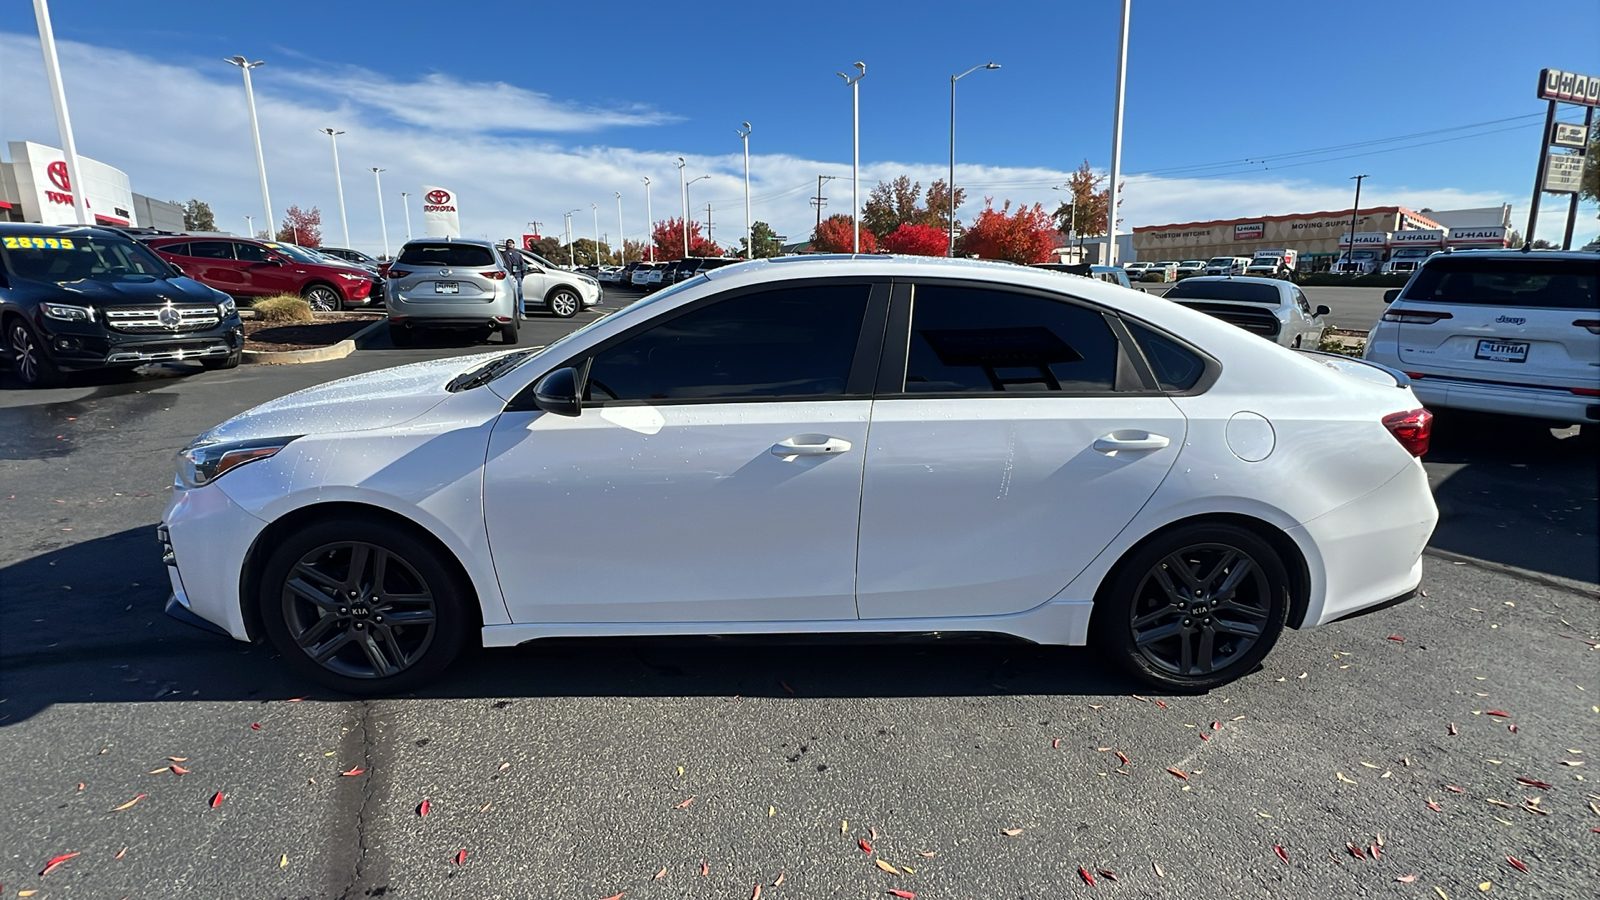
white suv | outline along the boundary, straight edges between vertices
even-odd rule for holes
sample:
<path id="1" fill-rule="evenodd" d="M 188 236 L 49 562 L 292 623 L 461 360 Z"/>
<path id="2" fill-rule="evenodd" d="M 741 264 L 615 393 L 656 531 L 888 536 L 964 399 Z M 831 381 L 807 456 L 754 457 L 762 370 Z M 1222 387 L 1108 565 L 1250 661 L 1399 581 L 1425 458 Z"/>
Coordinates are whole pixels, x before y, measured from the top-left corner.
<path id="1" fill-rule="evenodd" d="M 1364 357 L 1407 373 L 1417 397 L 1430 407 L 1452 408 L 1524 417 L 1563 424 L 1600 422 L 1600 254 L 1579 252 L 1528 252 L 1495 250 L 1436 254 L 1427 259 L 1404 288 L 1386 293 L 1390 305 L 1370 334 Z"/>

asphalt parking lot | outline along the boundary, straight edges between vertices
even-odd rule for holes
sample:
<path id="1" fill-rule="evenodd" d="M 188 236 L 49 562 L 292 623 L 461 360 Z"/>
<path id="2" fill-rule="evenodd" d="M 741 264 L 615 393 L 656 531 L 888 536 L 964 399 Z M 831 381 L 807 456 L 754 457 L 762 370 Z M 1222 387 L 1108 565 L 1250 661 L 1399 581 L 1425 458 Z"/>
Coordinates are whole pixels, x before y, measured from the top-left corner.
<path id="1" fill-rule="evenodd" d="M 196 632 L 162 615 L 167 580 L 153 533 L 169 494 L 173 452 L 202 430 L 252 405 L 309 385 L 390 365 L 498 348 L 443 339 L 395 350 L 381 335 L 347 358 L 320 364 L 180 375 L 175 367 L 77 380 L 68 388 L 23 393 L 0 379 L 0 736 L 0 885 L 4 896 L 446 897 L 635 898 L 1001 897 L 1471 897 L 1591 897 L 1599 895 L 1600 551 L 1593 441 L 1465 417 L 1442 418 L 1427 465 L 1443 517 L 1425 562 L 1425 597 L 1345 622 L 1286 635 L 1260 672 L 1201 698 L 1152 693 L 1105 671 L 1091 650 L 955 639 L 913 643 L 678 640 L 568 642 L 473 654 L 430 690 L 408 697 L 355 701 L 293 681 L 269 651 Z M 542 344 L 598 316 L 536 318 L 524 323 L 523 344 Z"/>

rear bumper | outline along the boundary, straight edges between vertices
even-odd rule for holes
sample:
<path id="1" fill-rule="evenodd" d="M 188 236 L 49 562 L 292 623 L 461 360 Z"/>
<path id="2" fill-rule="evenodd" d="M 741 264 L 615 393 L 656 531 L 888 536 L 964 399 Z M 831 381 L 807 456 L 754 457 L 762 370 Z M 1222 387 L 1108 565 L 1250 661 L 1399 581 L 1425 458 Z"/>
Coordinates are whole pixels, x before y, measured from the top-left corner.
<path id="1" fill-rule="evenodd" d="M 1599 421 L 1595 398 L 1580 396 L 1561 389 L 1489 384 L 1426 376 L 1413 379 L 1412 388 L 1417 397 L 1428 407 L 1455 409 L 1572 423 Z"/>

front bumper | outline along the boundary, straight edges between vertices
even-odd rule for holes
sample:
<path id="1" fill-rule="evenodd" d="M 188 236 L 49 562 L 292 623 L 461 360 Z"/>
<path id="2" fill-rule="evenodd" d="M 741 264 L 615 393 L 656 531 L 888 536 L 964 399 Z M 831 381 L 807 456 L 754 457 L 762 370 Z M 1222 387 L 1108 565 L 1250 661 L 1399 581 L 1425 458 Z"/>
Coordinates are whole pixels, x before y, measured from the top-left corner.
<path id="1" fill-rule="evenodd" d="M 40 317 L 34 321 L 44 350 L 53 364 L 65 371 L 81 371 L 111 367 L 134 366 L 157 362 L 222 358 L 241 352 L 245 343 L 242 325 L 236 316 L 209 330 L 174 334 L 123 334 L 95 323 L 63 322 Z"/>
<path id="2" fill-rule="evenodd" d="M 244 619 L 241 584 L 244 561 L 266 523 L 245 511 L 214 484 L 198 488 L 174 487 L 173 496 L 156 534 L 164 547 L 164 557 L 172 589 L 167 611 L 189 623 L 191 617 L 237 640 L 251 640 L 250 630 Z M 186 615 L 173 612 L 174 606 L 185 611 Z"/>

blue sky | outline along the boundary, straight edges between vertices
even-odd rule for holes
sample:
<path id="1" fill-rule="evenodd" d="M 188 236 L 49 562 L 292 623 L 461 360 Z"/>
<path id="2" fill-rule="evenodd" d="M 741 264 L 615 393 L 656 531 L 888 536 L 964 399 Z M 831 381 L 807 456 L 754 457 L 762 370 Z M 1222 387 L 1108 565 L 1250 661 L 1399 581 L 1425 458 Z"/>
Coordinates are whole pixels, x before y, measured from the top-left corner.
<path id="1" fill-rule="evenodd" d="M 1109 165 L 1118 12 L 1115 1 L 1041 4 L 700 5 L 687 15 L 662 4 L 396 3 L 58 2 L 53 13 L 82 152 L 127 170 L 143 193 L 209 198 L 226 222 L 260 207 L 236 71 L 219 60 L 237 53 L 269 61 L 256 77 L 275 204 L 318 204 L 338 231 L 326 143 L 310 124 L 344 127 L 341 150 L 353 243 L 371 248 L 379 237 L 368 165 L 383 165 L 390 238 L 403 235 L 397 191 L 443 182 L 461 193 L 464 228 L 500 236 L 577 208 L 580 235 L 592 234 L 592 202 L 608 237 L 619 229 L 613 191 L 624 191 L 623 232 L 638 238 L 644 227 L 641 177 L 651 175 L 655 218 L 678 212 L 675 156 L 690 158 L 690 175 L 715 173 L 690 199 L 716 203 L 717 238 L 726 244 L 742 227 L 742 172 L 736 126 L 750 120 L 757 213 L 789 234 L 805 231 L 816 174 L 849 175 L 850 92 L 835 74 L 861 59 L 863 189 L 901 170 L 928 182 L 947 165 L 949 75 L 993 59 L 1004 67 L 961 81 L 957 128 L 958 180 L 973 186 L 965 218 L 987 197 L 1050 201 L 1049 184 L 1086 157 L 1098 169 Z M 1519 228 L 1525 219 L 1543 110 L 1533 90 L 1544 65 L 1600 74 L 1600 4 L 1566 4 L 1557 16 L 1523 14 L 1502 2 L 1461 2 L 1433 10 L 1382 3 L 1186 3 L 1134 0 L 1122 169 L 1129 179 L 1123 226 L 1329 208 L 1348 202 L 1349 174 L 1369 174 L 1362 203 L 1445 207 L 1511 202 Z M 10 85 L 31 83 L 39 66 L 29 2 L 0 0 L 0 64 Z M 10 87 L 0 102 L 0 139 L 56 142 L 47 100 Z M 1436 131 L 1431 135 L 1257 163 L 1188 168 Z M 831 210 L 848 210 L 848 181 L 830 184 Z M 156 119 L 131 128 L 117 110 L 143 109 Z M 1590 206 L 1581 213 L 1579 234 L 1600 230 Z"/>

